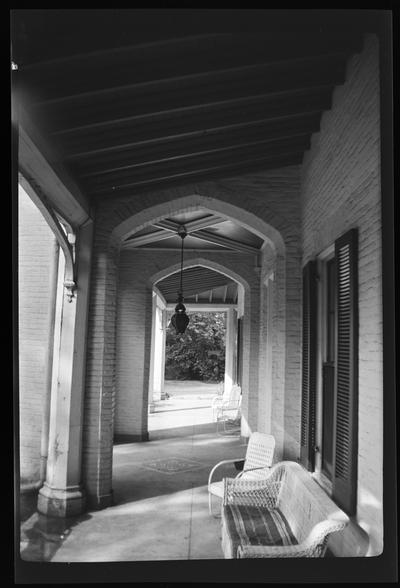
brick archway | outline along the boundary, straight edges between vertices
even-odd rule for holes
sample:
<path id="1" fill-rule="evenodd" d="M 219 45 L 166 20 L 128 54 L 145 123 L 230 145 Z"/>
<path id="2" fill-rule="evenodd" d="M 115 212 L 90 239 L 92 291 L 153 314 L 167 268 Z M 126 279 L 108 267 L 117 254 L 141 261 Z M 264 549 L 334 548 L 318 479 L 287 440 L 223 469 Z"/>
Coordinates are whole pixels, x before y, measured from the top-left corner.
<path id="1" fill-rule="evenodd" d="M 238 319 L 244 320 L 243 338 L 241 346 L 240 357 L 244 356 L 245 370 L 245 387 L 241 381 L 246 397 L 244 403 L 248 406 L 249 374 L 247 368 L 249 364 L 248 352 L 250 348 L 250 330 L 249 326 L 251 314 L 251 287 L 249 281 L 244 279 L 240 272 L 241 268 L 229 268 L 221 263 L 202 257 L 194 257 L 183 262 L 183 269 L 196 268 L 205 268 L 222 275 L 236 283 L 238 288 L 238 298 L 234 305 L 231 301 L 224 306 L 221 301 L 218 306 L 203 307 L 202 303 L 191 303 L 189 314 L 198 312 L 211 311 L 219 311 L 226 314 L 225 367 L 223 386 L 228 391 L 236 381 L 238 367 L 236 363 L 237 359 L 237 351 Z M 153 297 L 153 325 L 150 358 L 150 367 L 148 395 L 150 409 L 154 409 L 156 401 L 163 398 L 164 384 L 165 350 L 167 326 L 167 305 L 163 295 L 157 287 L 165 278 L 180 272 L 180 263 L 176 263 L 157 272 L 150 277 L 149 284 L 157 295 Z M 156 324 L 161 326 L 161 331 L 156 329 Z"/>
<path id="2" fill-rule="evenodd" d="M 116 364 L 117 360 L 116 327 L 118 288 L 118 276 L 125 253 L 120 247 L 124 238 L 169 215 L 202 209 L 234 221 L 254 232 L 264 239 L 268 259 L 275 269 L 278 296 L 281 300 L 281 307 L 276 323 L 281 334 L 280 341 L 279 376 L 277 380 L 282 407 L 280 414 L 282 419 L 286 384 L 284 374 L 287 355 L 284 349 L 286 337 L 285 309 L 287 273 L 287 247 L 293 248 L 293 234 L 297 238 L 296 230 L 284 215 L 263 205 L 263 215 L 258 210 L 260 201 L 250 197 L 246 199 L 246 210 L 241 206 L 242 202 L 237 193 L 216 187 L 211 191 L 212 183 L 207 183 L 207 192 L 222 197 L 202 196 L 197 193 L 183 194 L 183 188 L 170 191 L 166 200 L 164 193 L 151 193 L 140 206 L 137 199 L 124 200 L 111 208 L 104 206 L 97 218 L 94 246 L 91 299 L 89 317 L 88 355 L 86 385 L 83 467 L 84 482 L 91 507 L 101 508 L 112 503 L 112 453 L 114 429 L 115 395 L 118 382 Z M 252 287 L 251 317 L 247 324 L 250 332 L 247 336 L 248 344 L 246 350 L 247 389 L 252 391 L 248 406 L 248 420 L 250 428 L 256 428 L 258 416 L 257 408 L 259 389 L 259 350 L 260 338 L 258 325 L 260 302 L 260 289 Z M 247 277 L 240 275 L 242 280 L 260 283 L 260 275 L 265 269 L 250 266 L 245 269 Z M 144 312 L 151 310 L 151 298 L 143 298 Z M 140 347 L 149 345 L 150 335 L 145 335 L 144 343 L 140 343 Z M 283 448 L 283 421 L 278 423 Z M 143 353 L 139 360 L 145 363 L 148 359 Z M 235 271 L 232 263 L 229 271 Z M 218 263 L 218 259 L 210 260 Z"/>
<path id="3" fill-rule="evenodd" d="M 220 263 L 207 259 L 204 257 L 200 257 L 196 258 L 191 258 L 183 261 L 183 269 L 200 266 L 214 270 L 219 273 L 223 274 L 235 281 L 243 287 L 246 292 L 248 292 L 250 287 L 247 281 L 238 273 Z M 164 278 L 179 271 L 180 269 L 180 263 L 176 263 L 153 274 L 149 279 L 149 285 L 154 286 Z"/>
<path id="4" fill-rule="evenodd" d="M 197 194 L 194 194 L 175 199 L 144 209 L 120 222 L 112 231 L 111 240 L 121 242 L 129 236 L 155 222 L 163 219 L 170 214 L 177 214 L 202 209 L 210 213 L 216 213 L 220 216 L 238 223 L 245 228 L 266 240 L 273 249 L 280 253 L 284 252 L 284 241 L 280 232 L 273 224 L 279 224 L 272 214 L 272 223 L 267 223 L 258 216 L 247 210 L 214 197 Z"/>

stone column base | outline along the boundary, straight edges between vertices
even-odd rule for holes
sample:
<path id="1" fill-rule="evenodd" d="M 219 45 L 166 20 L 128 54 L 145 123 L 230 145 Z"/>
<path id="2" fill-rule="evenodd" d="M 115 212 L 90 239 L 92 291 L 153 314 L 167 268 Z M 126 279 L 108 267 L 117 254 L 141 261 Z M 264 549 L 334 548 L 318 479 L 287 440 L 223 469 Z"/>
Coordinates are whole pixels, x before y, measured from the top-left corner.
<path id="1" fill-rule="evenodd" d="M 45 515 L 55 517 L 67 517 L 78 516 L 85 510 L 86 502 L 83 490 L 78 486 L 62 489 L 51 488 L 47 483 L 44 483 L 38 494 L 38 503 L 37 507 L 39 512 Z"/>

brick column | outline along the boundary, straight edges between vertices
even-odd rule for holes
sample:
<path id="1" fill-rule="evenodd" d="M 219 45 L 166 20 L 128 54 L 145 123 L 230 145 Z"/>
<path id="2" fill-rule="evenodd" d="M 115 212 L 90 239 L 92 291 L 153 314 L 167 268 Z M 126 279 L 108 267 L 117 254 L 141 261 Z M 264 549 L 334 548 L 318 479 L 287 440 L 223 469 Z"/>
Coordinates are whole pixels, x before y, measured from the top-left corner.
<path id="1" fill-rule="evenodd" d="M 233 385 L 235 383 L 236 375 L 234 371 L 235 367 L 236 340 L 237 332 L 237 322 L 236 311 L 231 308 L 227 310 L 226 323 L 225 348 L 225 366 L 224 387 L 226 394 Z"/>
<path id="2" fill-rule="evenodd" d="M 150 413 L 154 412 L 155 408 L 155 402 L 157 399 L 154 394 L 154 374 L 155 370 L 154 366 L 155 362 L 155 350 L 156 328 L 157 319 L 156 315 L 157 309 L 157 295 L 153 291 L 152 306 L 152 321 L 151 344 L 150 368 L 149 385 L 149 411 Z"/>
<path id="3" fill-rule="evenodd" d="M 154 413 L 155 402 L 163 398 L 164 394 L 164 370 L 165 366 L 166 312 L 160 299 L 157 294 L 153 294 L 152 317 L 152 333 L 151 352 L 150 367 L 149 390 L 149 411 Z"/>
<path id="4" fill-rule="evenodd" d="M 162 326 L 161 335 L 162 339 L 161 346 L 161 363 L 160 386 L 160 393 L 162 398 L 165 397 L 164 382 L 165 384 L 165 364 L 166 342 L 167 316 L 167 312 L 165 308 L 162 311 Z"/>

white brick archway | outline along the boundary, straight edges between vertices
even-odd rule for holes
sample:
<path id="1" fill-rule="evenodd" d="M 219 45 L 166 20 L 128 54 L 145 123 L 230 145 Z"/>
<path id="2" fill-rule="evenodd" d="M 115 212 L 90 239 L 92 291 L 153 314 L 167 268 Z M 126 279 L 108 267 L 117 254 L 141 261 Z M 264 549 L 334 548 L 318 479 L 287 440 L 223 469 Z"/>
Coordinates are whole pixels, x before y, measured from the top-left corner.
<path id="1" fill-rule="evenodd" d="M 256 186 L 257 199 L 250 194 L 246 199 L 247 210 L 242 207 L 242 197 L 233 190 L 221 189 L 208 182 L 204 191 L 213 196 L 202 196 L 189 190 L 184 195 L 182 188 L 169 190 L 168 196 L 163 193 L 152 193 L 141 203 L 136 198 L 125 199 L 111 209 L 105 206 L 98 218 L 94 241 L 94 255 L 88 347 L 87 392 L 85 406 L 85 421 L 83 463 L 84 484 L 87 489 L 90 506 L 101 508 L 112 503 L 112 450 L 114 434 L 124 434 L 115 394 L 133 380 L 140 389 L 137 393 L 143 400 L 139 409 L 123 415 L 127 419 L 137 418 L 131 439 L 146 439 L 147 407 L 147 390 L 143 387 L 149 378 L 151 328 L 145 328 L 145 318 L 151 311 L 151 276 L 154 282 L 157 272 L 171 267 L 171 258 L 159 265 L 160 255 L 154 260 L 155 266 L 144 282 L 141 268 L 134 266 L 140 253 L 121 247 L 124 239 L 157 221 L 174 214 L 201 209 L 236 222 L 263 238 L 265 242 L 262 252 L 263 263 L 261 268 L 248 260 L 237 270 L 237 258 L 226 263 L 229 254 L 224 253 L 224 265 L 231 276 L 236 272 L 239 282 L 248 281 L 250 289 L 249 301 L 251 317 L 247 322 L 248 333 L 243 364 L 245 368 L 244 378 L 248 392 L 243 406 L 249 431 L 258 429 L 258 416 L 260 361 L 260 330 L 261 278 L 265 271 L 275 271 L 275 287 L 278 310 L 275 325 L 279 332 L 277 339 L 278 355 L 276 359 L 276 399 L 280 406 L 276 422 L 279 453 L 283 454 L 285 423 L 284 404 L 298 380 L 298 373 L 293 368 L 289 378 L 285 378 L 285 367 L 290 353 L 285 346 L 287 338 L 286 328 L 287 282 L 292 280 L 297 286 L 298 275 L 290 269 L 296 267 L 298 254 L 296 216 L 292 218 L 263 204 L 259 195 L 260 185 Z M 141 296 L 139 323 L 132 333 L 123 335 L 118 323 L 117 308 L 125 304 L 129 305 L 129 294 L 132 290 Z M 130 337 L 136 356 L 123 359 L 123 338 Z M 125 290 L 120 278 L 121 271 L 131 271 L 129 290 Z M 221 262 L 217 253 L 207 254 L 207 264 Z M 132 367 L 135 362 L 142 367 L 138 378 Z M 121 369 L 121 360 L 130 366 L 130 372 Z M 290 432 L 288 437 L 296 442 L 297 432 Z M 288 335 L 296 340 L 298 334 L 292 330 Z M 292 296 L 290 304 L 297 305 Z M 295 260 L 288 263 L 288 255 Z M 186 263 L 195 263 L 187 258 Z"/>
<path id="2" fill-rule="evenodd" d="M 235 376 L 233 372 L 236 353 L 237 319 L 245 317 L 245 327 L 243 341 L 243 349 L 245 357 L 246 376 L 250 375 L 247 371 L 248 361 L 247 353 L 250 347 L 249 332 L 246 323 L 250 321 L 251 311 L 250 299 L 251 291 L 250 285 L 241 275 L 218 262 L 199 257 L 184 261 L 183 268 L 187 269 L 193 267 L 206 267 L 226 276 L 238 284 L 238 301 L 234 308 L 219 308 L 226 313 L 227 324 L 226 341 L 226 355 L 224 384 L 225 388 L 229 388 L 233 385 Z M 149 387 L 149 402 L 152 407 L 154 399 L 161 398 L 163 385 L 163 373 L 156 373 L 164 369 L 164 363 L 157 362 L 157 355 L 162 354 L 165 360 L 165 346 L 166 324 L 165 319 L 162 329 L 162 339 L 156 337 L 158 333 L 156 329 L 157 316 L 161 314 L 165 317 L 166 313 L 166 306 L 163 302 L 162 296 L 157 288 L 159 282 L 170 275 L 180 271 L 180 264 L 176 264 L 159 271 L 149 278 L 149 284 L 153 290 L 153 316 Z M 189 306 L 194 313 L 200 305 L 195 303 Z M 244 388 L 247 394 L 249 387 L 246 381 Z M 213 307 L 205 310 L 216 311 L 219 307 Z M 248 404 L 247 396 L 244 403 Z"/>
<path id="3" fill-rule="evenodd" d="M 229 220 L 235 221 L 245 228 L 268 242 L 276 252 L 284 253 L 284 241 L 279 231 L 256 215 L 244 209 L 213 197 L 196 194 L 192 194 L 147 208 L 125 220 L 113 229 L 112 234 L 112 239 L 121 242 L 136 232 L 155 222 L 163 219 L 168 215 L 194 211 L 201 208 L 207 212 L 216 214 Z"/>

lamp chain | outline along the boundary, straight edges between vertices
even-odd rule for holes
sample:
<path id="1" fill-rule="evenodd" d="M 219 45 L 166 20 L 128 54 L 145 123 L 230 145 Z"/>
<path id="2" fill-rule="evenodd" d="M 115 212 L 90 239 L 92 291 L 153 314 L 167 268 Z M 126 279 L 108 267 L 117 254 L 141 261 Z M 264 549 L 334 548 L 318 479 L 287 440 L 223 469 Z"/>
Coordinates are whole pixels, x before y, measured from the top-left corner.
<path id="1" fill-rule="evenodd" d="M 180 294 L 182 295 L 183 274 L 183 253 L 184 239 L 185 235 L 181 236 L 182 241 L 181 244 L 181 263 L 180 280 Z"/>

